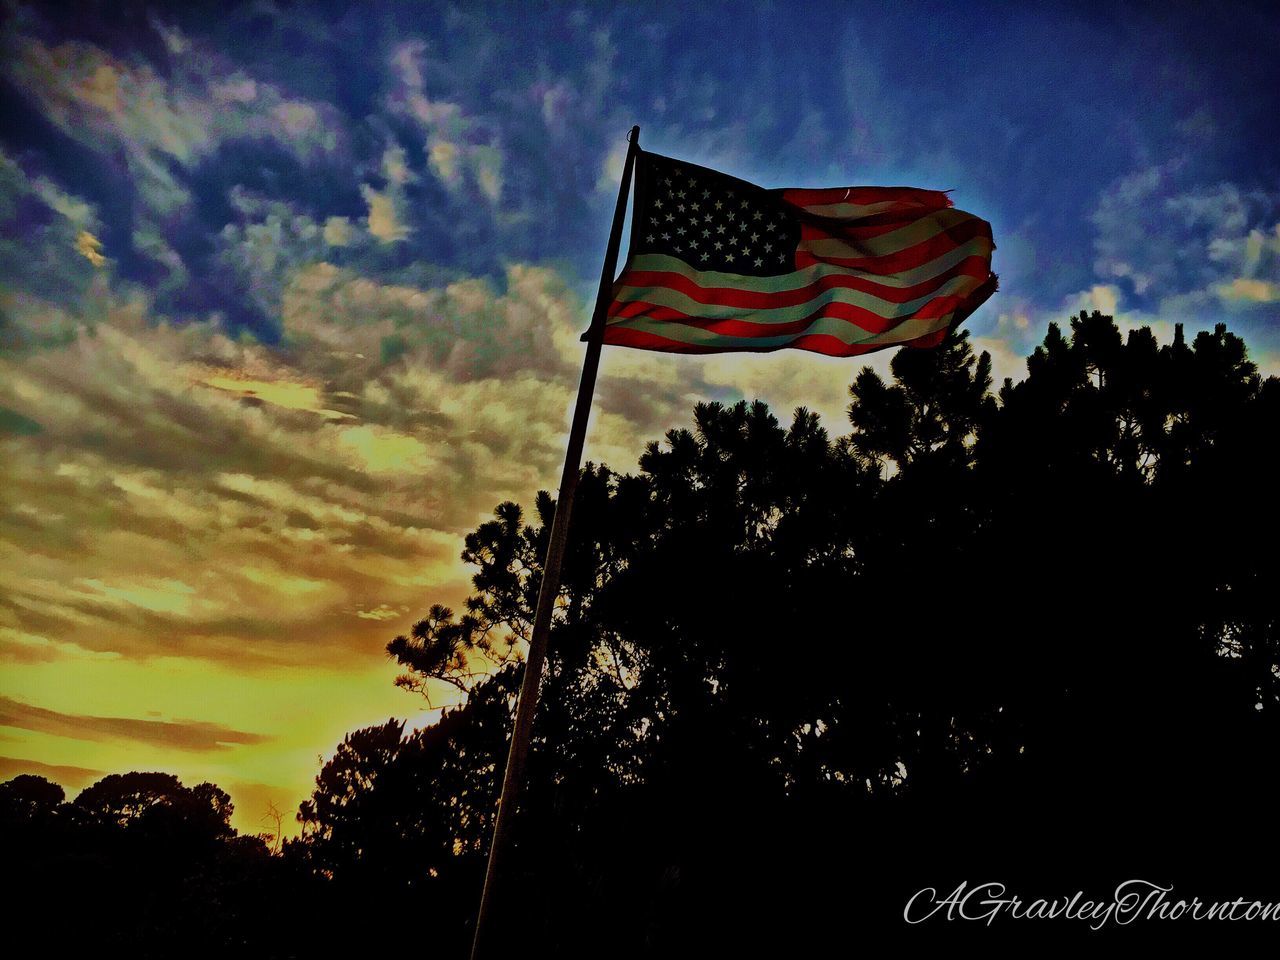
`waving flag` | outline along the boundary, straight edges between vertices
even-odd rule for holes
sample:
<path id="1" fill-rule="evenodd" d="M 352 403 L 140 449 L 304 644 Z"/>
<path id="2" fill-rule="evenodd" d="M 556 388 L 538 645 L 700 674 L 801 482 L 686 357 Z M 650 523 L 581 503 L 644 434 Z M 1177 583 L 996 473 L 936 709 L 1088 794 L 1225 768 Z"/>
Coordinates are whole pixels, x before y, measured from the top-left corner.
<path id="1" fill-rule="evenodd" d="M 997 287 L 990 265 L 994 243 L 988 222 L 952 207 L 946 193 L 910 188 L 766 189 L 706 168 L 638 150 L 629 258 L 615 285 L 603 333 L 603 343 L 670 352 L 703 353 L 797 348 L 834 356 L 850 356 L 897 346 L 936 347 L 949 329 L 973 312 Z"/>

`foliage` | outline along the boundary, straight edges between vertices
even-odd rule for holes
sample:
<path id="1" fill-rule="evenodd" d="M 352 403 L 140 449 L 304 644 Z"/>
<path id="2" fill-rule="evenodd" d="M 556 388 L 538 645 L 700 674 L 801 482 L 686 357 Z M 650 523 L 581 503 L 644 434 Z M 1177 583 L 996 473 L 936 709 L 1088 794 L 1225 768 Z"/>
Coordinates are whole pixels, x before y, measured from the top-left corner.
<path id="1" fill-rule="evenodd" d="M 1019 381 L 991 393 L 991 363 L 958 334 L 941 349 L 898 353 L 889 384 L 867 368 L 852 380 L 848 435 L 833 437 L 802 407 L 784 427 L 763 403 L 699 404 L 691 425 L 648 445 L 633 476 L 588 463 L 578 490 L 504 904 L 503 935 L 519 930 L 551 955 L 628 956 L 779 949 L 902 934 L 901 905 L 919 887 L 997 878 L 1053 893 L 1140 875 L 1171 882 L 1191 877 L 1199 897 L 1265 896 L 1274 887 L 1274 757 L 1280 704 L 1275 477 L 1280 381 L 1260 378 L 1241 341 L 1222 327 L 1161 346 L 1145 327 L 1122 334 L 1109 316 L 1081 313 L 1065 332 L 1053 325 Z M 464 541 L 475 588 L 461 617 L 438 605 L 387 649 L 403 670 L 396 684 L 424 696 L 448 683 L 467 697 L 422 731 L 394 720 L 347 735 L 298 813 L 303 835 L 273 858 L 228 832 L 229 799 L 210 784 L 188 789 L 160 773 L 109 777 L 66 805 L 52 788 L 22 777 L 0 788 L 6 822 L 57 824 L 73 849 L 156 836 L 190 840 L 175 863 L 160 858 L 137 870 L 189 878 L 193 863 L 261 953 L 354 944 L 365 950 L 427 940 L 440 955 L 463 955 L 469 936 L 554 503 L 542 492 L 530 515 L 508 502 Z M 325 921 L 287 936 L 247 921 L 209 867 L 234 853 L 239 869 Z M 1221 837 L 1227 822 L 1251 825 L 1245 852 L 1224 861 Z"/>
<path id="2" fill-rule="evenodd" d="M 991 395 L 990 358 L 973 354 L 963 333 L 938 350 L 899 352 L 888 384 L 868 368 L 853 379 L 847 436 L 833 439 L 804 408 L 783 428 L 763 404 L 698 405 L 692 425 L 648 446 L 633 477 L 589 464 L 582 475 L 537 721 L 520 845 L 528 883 L 539 891 L 527 916 L 563 951 L 594 942 L 554 906 L 571 900 L 606 926 L 646 917 L 630 950 L 656 951 L 684 916 L 666 900 L 673 888 L 717 905 L 747 894 L 735 878 L 736 850 L 749 843 L 773 874 L 798 863 L 813 875 L 832 849 L 877 857 L 887 917 L 920 860 L 967 848 L 965 839 L 915 820 L 966 818 L 992 841 L 980 857 L 1025 864 L 1025 830 L 1042 837 L 1041 810 L 1074 822 L 1040 843 L 1062 858 L 1110 863 L 1116 849 L 1167 866 L 1164 832 L 1198 823 L 1182 846 L 1184 871 L 1214 848 L 1208 810 L 1226 798 L 1240 815 L 1260 814 L 1274 800 L 1260 759 L 1274 754 L 1279 668 L 1274 581 L 1276 512 L 1269 495 L 1280 384 L 1259 378 L 1241 340 L 1221 328 L 1160 346 L 1145 327 L 1126 334 L 1097 312 L 1073 318 L 1068 336 L 1055 325 L 1027 362 L 1028 377 Z M 424 693 L 435 680 L 457 681 L 484 643 L 525 642 L 554 503 L 541 493 L 534 524 L 509 502 L 466 540 L 476 588 L 460 621 L 436 607 L 410 649 L 398 639 L 387 648 L 407 671 L 401 685 Z M 461 807 L 474 824 L 492 808 L 443 785 L 415 798 L 420 817 L 401 837 L 468 836 L 454 856 L 464 863 L 485 841 L 459 829 Z M 451 763 L 471 752 L 501 758 L 503 724 L 461 729 L 445 755 L 422 753 L 411 735 L 388 768 Z M 445 714 L 451 723 L 492 707 L 494 684 L 511 691 L 519 664 L 490 679 L 467 677 L 468 703 Z M 440 921 L 462 943 L 467 909 Z M 778 917 L 788 897 L 774 884 L 767 908 Z M 786 824 L 811 823 L 813 840 L 798 841 Z M 1113 816 L 1145 819 L 1140 829 L 1107 822 Z M 891 828 L 909 822 L 916 836 L 906 841 Z M 391 793 L 387 776 L 369 794 Z M 331 842 L 313 832 L 315 852 Z"/>

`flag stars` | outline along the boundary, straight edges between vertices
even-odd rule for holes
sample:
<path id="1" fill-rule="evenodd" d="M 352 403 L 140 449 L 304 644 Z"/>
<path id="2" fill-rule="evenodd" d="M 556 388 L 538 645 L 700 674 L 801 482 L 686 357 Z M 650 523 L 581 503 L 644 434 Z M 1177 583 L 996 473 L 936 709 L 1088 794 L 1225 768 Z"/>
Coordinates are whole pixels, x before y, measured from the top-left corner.
<path id="1" fill-rule="evenodd" d="M 728 189 L 732 182 L 727 178 L 695 177 L 682 165 L 672 163 L 649 181 L 648 216 L 639 222 L 638 236 L 647 241 L 644 251 L 680 259 L 699 271 L 722 271 L 750 276 L 769 276 L 794 268 L 792 242 L 797 225 L 760 190 Z"/>

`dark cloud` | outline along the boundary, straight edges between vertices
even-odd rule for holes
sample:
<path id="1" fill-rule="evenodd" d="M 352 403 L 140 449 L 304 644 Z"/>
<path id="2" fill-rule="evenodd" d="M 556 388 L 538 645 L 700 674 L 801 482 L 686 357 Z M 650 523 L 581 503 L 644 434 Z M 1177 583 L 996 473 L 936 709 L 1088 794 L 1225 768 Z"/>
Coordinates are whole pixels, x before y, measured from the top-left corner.
<path id="1" fill-rule="evenodd" d="M 216 723 L 188 720 L 163 721 L 67 714 L 43 708 L 0 695 L 0 726 L 8 726 L 51 735 L 83 740 L 127 740 L 179 750 L 201 752 L 229 749 L 233 745 L 248 745 L 264 743 L 272 738 L 257 734 L 234 730 Z"/>
<path id="2" fill-rule="evenodd" d="M 30 436 L 40 433 L 42 429 L 38 422 L 15 411 L 0 406 L 0 435 L 11 435 Z"/>
<path id="3" fill-rule="evenodd" d="M 28 774 L 40 776 L 64 786 L 76 789 L 89 785 L 105 775 L 104 771 L 76 766 L 49 764 L 32 760 L 0 756 L 0 782 L 22 774 Z"/>

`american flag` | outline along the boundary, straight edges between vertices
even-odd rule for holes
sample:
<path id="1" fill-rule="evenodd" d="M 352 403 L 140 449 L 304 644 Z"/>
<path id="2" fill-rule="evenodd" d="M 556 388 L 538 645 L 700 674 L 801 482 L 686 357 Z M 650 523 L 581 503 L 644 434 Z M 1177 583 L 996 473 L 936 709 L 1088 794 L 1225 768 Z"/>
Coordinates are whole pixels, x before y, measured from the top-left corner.
<path id="1" fill-rule="evenodd" d="M 952 207 L 946 193 L 910 188 L 766 189 L 722 173 L 648 152 L 638 152 L 629 259 L 615 284 L 603 334 L 603 343 L 672 352 L 770 351 L 790 347 L 836 356 L 850 356 L 897 346 L 934 347 L 993 292 L 997 281 L 990 268 L 994 244 L 989 223 Z"/>

